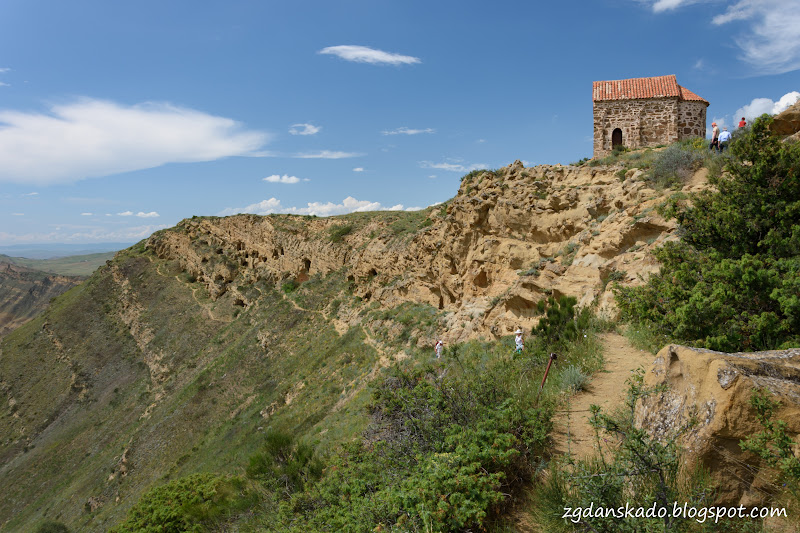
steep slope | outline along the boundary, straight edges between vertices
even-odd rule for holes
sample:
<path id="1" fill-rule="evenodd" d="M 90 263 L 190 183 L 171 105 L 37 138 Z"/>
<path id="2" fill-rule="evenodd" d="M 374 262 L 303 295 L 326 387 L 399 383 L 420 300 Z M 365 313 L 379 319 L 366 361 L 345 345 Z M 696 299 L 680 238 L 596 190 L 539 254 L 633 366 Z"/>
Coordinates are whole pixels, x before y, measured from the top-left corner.
<path id="1" fill-rule="evenodd" d="M 653 211 L 665 196 L 645 186 L 635 169 L 620 177 L 618 168 L 555 166 L 525 168 L 518 162 L 504 169 L 467 175 L 453 201 L 415 213 L 363 213 L 325 219 L 281 215 L 190 218 L 119 254 L 87 281 L 58 298 L 47 312 L 7 336 L 0 345 L 0 385 L 4 406 L 0 414 L 0 485 L 6 487 L 0 506 L 0 531 L 27 530 L 46 518 L 61 521 L 80 531 L 104 531 L 117 522 L 146 488 L 187 472 L 240 469 L 258 446 L 265 428 L 285 428 L 325 449 L 358 435 L 366 423 L 367 383 L 394 359 L 429 357 L 427 349 L 437 335 L 453 342 L 484 336 L 501 337 L 517 327 L 531 328 L 538 320 L 537 302 L 551 294 L 570 294 L 613 315 L 607 282 L 637 283 L 637 275 L 657 267 L 644 253 L 670 237 L 674 227 Z"/>
<path id="2" fill-rule="evenodd" d="M 49 303 L 51 299 L 59 295 L 80 282 L 81 278 L 69 276 L 54 275 L 16 264 L 4 256 L 0 256 L 0 336 L 4 335 L 41 312 Z"/>

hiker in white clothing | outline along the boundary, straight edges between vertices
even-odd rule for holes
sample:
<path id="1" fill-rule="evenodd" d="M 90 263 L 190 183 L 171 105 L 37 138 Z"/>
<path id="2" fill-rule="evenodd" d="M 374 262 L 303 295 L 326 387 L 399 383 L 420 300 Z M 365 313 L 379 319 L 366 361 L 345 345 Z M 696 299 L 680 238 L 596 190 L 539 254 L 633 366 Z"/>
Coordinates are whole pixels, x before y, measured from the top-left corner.
<path id="1" fill-rule="evenodd" d="M 523 336 L 522 338 L 523 332 L 521 329 L 519 329 L 515 331 L 516 337 L 515 335 L 515 340 L 516 348 L 515 353 L 521 354 L 524 348 Z"/>
<path id="2" fill-rule="evenodd" d="M 440 359 L 442 354 L 443 346 L 443 341 L 438 339 L 434 347 L 437 359 Z"/>

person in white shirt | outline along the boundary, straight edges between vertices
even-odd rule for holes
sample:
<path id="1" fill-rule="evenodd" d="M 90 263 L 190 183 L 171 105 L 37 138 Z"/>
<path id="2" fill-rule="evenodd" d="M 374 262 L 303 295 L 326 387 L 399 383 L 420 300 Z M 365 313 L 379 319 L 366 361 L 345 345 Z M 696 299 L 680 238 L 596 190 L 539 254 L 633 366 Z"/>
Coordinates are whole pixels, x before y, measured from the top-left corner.
<path id="1" fill-rule="evenodd" d="M 522 353 L 522 352 L 524 348 L 524 344 L 522 334 L 523 336 L 523 330 L 519 329 L 515 331 L 516 336 L 515 337 L 516 353 Z"/>
<path id="2" fill-rule="evenodd" d="M 719 135 L 719 149 L 721 153 L 728 145 L 731 138 L 731 133 L 727 129 L 727 127 L 724 127 L 722 132 Z"/>
<path id="3" fill-rule="evenodd" d="M 437 341 L 434 348 L 435 350 L 437 360 L 438 359 L 440 359 L 442 354 L 443 346 L 443 341 L 441 340 L 437 340 Z"/>

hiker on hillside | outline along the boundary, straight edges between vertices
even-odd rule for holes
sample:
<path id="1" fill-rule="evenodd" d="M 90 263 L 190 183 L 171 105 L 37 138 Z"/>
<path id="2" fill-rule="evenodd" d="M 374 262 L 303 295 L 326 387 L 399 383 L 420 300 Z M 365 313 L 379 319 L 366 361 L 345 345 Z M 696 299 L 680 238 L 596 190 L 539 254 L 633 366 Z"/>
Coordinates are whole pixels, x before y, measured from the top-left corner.
<path id="1" fill-rule="evenodd" d="M 523 334 L 523 330 L 519 329 L 515 331 L 516 336 L 515 337 L 515 343 L 516 347 L 515 352 L 517 354 L 521 354 L 524 349 Z"/>
<path id="2" fill-rule="evenodd" d="M 434 348 L 436 354 L 436 358 L 439 359 L 441 358 L 443 347 L 443 341 L 440 339 L 436 341 Z"/>
<path id="3" fill-rule="evenodd" d="M 747 123 L 746 122 L 745 117 L 742 117 L 740 122 L 739 123 L 738 127 L 740 128 L 744 128 L 745 127 Z"/>
<path id="4" fill-rule="evenodd" d="M 731 134 L 725 126 L 719 136 L 719 151 L 722 153 L 727 146 L 731 138 Z"/>
<path id="5" fill-rule="evenodd" d="M 716 122 L 712 122 L 712 137 L 709 149 L 713 149 L 718 152 L 719 150 L 719 138 L 720 132 Z"/>

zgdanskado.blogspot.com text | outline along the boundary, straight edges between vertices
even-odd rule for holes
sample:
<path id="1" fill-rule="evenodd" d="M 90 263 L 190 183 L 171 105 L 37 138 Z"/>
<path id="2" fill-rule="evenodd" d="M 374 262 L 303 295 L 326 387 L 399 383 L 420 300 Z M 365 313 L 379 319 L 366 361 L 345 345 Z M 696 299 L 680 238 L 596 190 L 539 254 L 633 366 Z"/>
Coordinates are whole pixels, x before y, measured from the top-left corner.
<path id="1" fill-rule="evenodd" d="M 671 506 L 663 506 L 656 503 L 649 507 L 639 506 L 632 506 L 628 503 L 623 507 L 608 507 L 596 506 L 592 503 L 587 507 L 564 507 L 564 513 L 562 517 L 576 523 L 592 518 L 613 518 L 624 519 L 647 518 L 668 518 L 693 519 L 700 523 L 711 521 L 715 523 L 725 519 L 743 518 L 760 519 L 770 517 L 787 517 L 786 508 L 760 507 L 721 507 L 717 506 L 705 507 L 696 507 L 685 503 L 673 502 Z"/>

